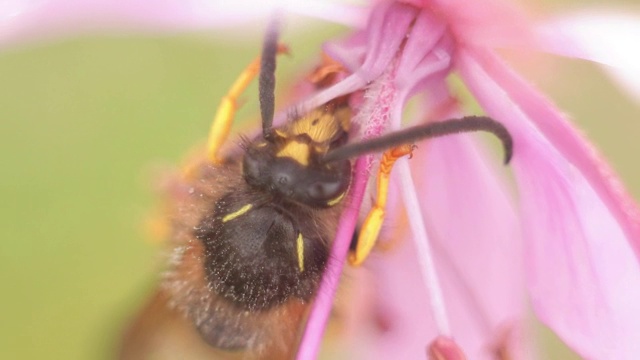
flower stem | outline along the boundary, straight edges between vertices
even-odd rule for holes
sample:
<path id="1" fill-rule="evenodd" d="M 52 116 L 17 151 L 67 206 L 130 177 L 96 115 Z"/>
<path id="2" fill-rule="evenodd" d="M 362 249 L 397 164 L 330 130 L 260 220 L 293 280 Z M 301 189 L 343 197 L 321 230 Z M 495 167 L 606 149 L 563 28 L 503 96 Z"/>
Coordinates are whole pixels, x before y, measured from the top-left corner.
<path id="1" fill-rule="evenodd" d="M 324 330 L 333 306 L 333 302 L 340 278 L 346 259 L 355 228 L 369 175 L 367 171 L 367 157 L 361 157 L 355 162 L 354 176 L 349 198 L 338 224 L 338 228 L 326 269 L 321 281 L 316 298 L 311 310 L 296 358 L 298 360 L 316 359 L 323 338 Z"/>

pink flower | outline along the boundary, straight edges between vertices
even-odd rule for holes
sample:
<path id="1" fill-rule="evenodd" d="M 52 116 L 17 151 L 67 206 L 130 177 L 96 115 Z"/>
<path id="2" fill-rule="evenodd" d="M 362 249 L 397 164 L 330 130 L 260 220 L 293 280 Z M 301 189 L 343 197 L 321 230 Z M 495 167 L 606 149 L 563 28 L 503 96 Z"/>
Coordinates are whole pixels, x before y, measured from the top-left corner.
<path id="1" fill-rule="evenodd" d="M 408 99 L 418 97 L 417 121 L 444 119 L 463 115 L 463 110 L 446 81 L 451 74 L 458 74 L 487 114 L 506 125 L 514 138 L 515 154 L 510 169 L 503 169 L 474 137 L 466 135 L 437 139 L 421 145 L 412 160 L 401 159 L 396 166 L 393 191 L 403 203 L 411 230 L 397 235 L 414 241 L 402 241 L 395 250 L 371 256 L 365 267 L 371 272 L 358 272 L 353 277 L 366 280 L 376 289 L 357 304 L 361 315 L 351 328 L 357 334 L 353 354 L 363 358 L 424 358 L 428 351 L 454 354 L 462 350 L 470 359 L 492 359 L 499 353 L 518 358 L 532 357 L 526 342 L 526 323 L 530 302 L 536 315 L 582 357 L 597 359 L 636 359 L 640 354 L 640 227 L 638 207 L 625 192 L 612 170 L 559 110 L 501 61 L 493 49 L 504 47 L 536 49 L 620 67 L 608 69 L 640 98 L 640 47 L 622 39 L 640 33 L 637 17 L 615 15 L 615 20 L 585 27 L 585 23 L 614 17 L 583 15 L 560 18 L 536 28 L 526 16 L 498 0 L 471 1 L 449 0 L 375 1 L 367 24 L 343 41 L 326 44 L 326 52 L 350 70 L 352 76 L 306 101 L 307 108 L 350 92 L 366 89 L 365 99 L 356 120 L 362 127 L 361 137 L 371 137 L 399 128 Z M 230 9 L 227 2 L 199 0 L 122 1 L 102 0 L 8 0 L 0 4 L 0 46 L 84 31 L 105 30 L 181 31 L 226 26 L 264 13 L 276 3 L 239 1 Z M 299 359 L 316 356 L 369 177 L 372 157 L 357 160 L 350 207 L 343 215 L 332 258 L 300 348 Z M 321 1 L 306 1 L 304 6 L 282 1 L 275 4 L 290 10 L 357 26 L 363 11 L 336 11 Z M 514 171 L 518 202 L 514 200 L 503 174 Z M 399 227 L 389 218 L 388 228 Z"/>
<path id="2" fill-rule="evenodd" d="M 566 31 L 549 38 L 549 27 L 536 33 L 525 16 L 497 1 L 413 0 L 376 2 L 367 26 L 340 42 L 328 43 L 324 50 L 350 70 L 351 76 L 311 98 L 304 106 L 311 108 L 343 94 L 366 88 L 365 100 L 354 121 L 362 126 L 364 138 L 402 127 L 401 118 L 410 97 L 420 98 L 421 119 L 438 120 L 460 116 L 462 111 L 446 81 L 451 74 L 457 73 L 488 115 L 505 124 L 514 138 L 515 153 L 511 167 L 517 184 L 519 201 L 514 203 L 502 173 L 476 140 L 466 135 L 434 140 L 422 146 L 413 160 L 401 159 L 396 167 L 398 187 L 409 221 L 413 243 L 404 242 L 397 250 L 373 258 L 368 265 L 375 278 L 376 296 L 370 296 L 372 312 L 385 319 L 384 331 L 369 334 L 368 343 L 374 345 L 365 358 L 422 358 L 430 341 L 443 336 L 453 338 L 471 359 L 495 358 L 498 351 L 520 359 L 533 356 L 521 339 L 530 300 L 536 315 L 582 357 L 600 359 L 631 359 L 640 356 L 640 225 L 637 206 L 625 192 L 613 172 L 563 114 L 497 57 L 492 48 L 504 46 L 551 50 L 578 57 L 614 60 L 594 52 L 582 51 L 570 27 L 562 27 Z M 353 201 L 343 216 L 332 259 L 298 355 L 299 360 L 315 356 L 358 212 L 370 171 L 364 161 L 358 162 Z"/>

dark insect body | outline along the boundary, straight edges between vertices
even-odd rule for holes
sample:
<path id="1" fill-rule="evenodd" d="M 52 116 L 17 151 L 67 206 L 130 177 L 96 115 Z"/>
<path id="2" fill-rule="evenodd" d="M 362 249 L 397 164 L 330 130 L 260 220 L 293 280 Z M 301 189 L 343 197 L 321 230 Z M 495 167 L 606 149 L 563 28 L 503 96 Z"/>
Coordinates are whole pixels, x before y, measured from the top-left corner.
<path id="1" fill-rule="evenodd" d="M 324 218 L 335 219 L 340 213 L 339 203 L 348 188 L 351 173 L 349 161 L 326 164 L 319 164 L 320 154 L 345 140 L 346 132 L 341 126 L 348 123 L 348 117 L 343 121 L 332 121 L 349 114 L 347 110 L 330 113 L 313 113 L 274 131 L 273 141 L 269 142 L 260 137 L 245 145 L 244 152 L 232 155 L 219 166 L 205 163 L 198 169 L 197 182 L 213 186 L 195 187 L 190 197 L 202 199 L 202 203 L 192 206 L 201 211 L 187 241 L 196 243 L 201 247 L 204 272 L 207 286 L 217 296 L 198 296 L 191 308 L 215 310 L 193 317 L 206 320 L 195 323 L 204 339 L 216 347 L 228 349 L 246 348 L 256 342 L 256 331 L 239 322 L 220 326 L 227 314 L 218 310 L 223 307 L 253 313 L 270 311 L 291 301 L 306 304 L 312 299 L 328 258 L 330 242 L 335 231 L 335 221 L 325 221 Z M 322 122 L 316 121 L 315 115 L 323 117 Z"/>
<path id="2" fill-rule="evenodd" d="M 328 259 L 338 220 L 348 196 L 352 159 L 367 153 L 379 152 L 426 138 L 473 131 L 486 131 L 495 134 L 504 144 L 506 162 L 511 157 L 512 145 L 510 135 L 500 123 L 485 117 L 473 117 L 430 123 L 362 142 L 349 142 L 352 112 L 347 96 L 333 101 L 302 115 L 290 117 L 283 126 L 273 127 L 275 55 L 278 51 L 277 33 L 273 26 L 267 34 L 261 62 L 260 90 L 263 133 L 252 140 L 244 140 L 240 149 L 219 152 L 225 137 L 215 133 L 210 139 L 208 156 L 194 162 L 173 187 L 169 208 L 172 252 L 169 270 L 157 295 L 126 334 L 121 359 L 158 358 L 169 338 L 188 345 L 193 356 L 177 353 L 166 358 L 251 358 L 284 359 L 293 357 L 306 313 L 315 296 Z M 225 108 L 225 101 L 233 104 L 235 93 L 233 88 L 221 106 L 222 121 L 230 124 L 235 107 Z M 326 73 L 315 85 L 328 87 Z"/>
<path id="3" fill-rule="evenodd" d="M 297 147 L 301 144 L 283 137 L 280 145 L 266 144 L 260 138 L 246 145 L 245 152 L 232 155 L 217 166 L 206 162 L 197 168 L 187 206 L 197 214 L 187 216 L 190 221 L 179 226 L 183 229 L 189 253 L 175 255 L 179 260 L 167 283 L 178 303 L 194 320 L 203 338 L 213 346 L 225 349 L 261 348 L 274 333 L 266 334 L 254 328 L 253 316 L 281 308 L 288 303 L 303 307 L 313 298 L 329 254 L 329 244 L 335 231 L 335 222 L 323 220 L 334 219 L 340 214 L 340 206 L 330 206 L 329 202 L 343 196 L 349 184 L 350 168 L 348 161 L 341 164 L 341 168 L 329 167 L 326 181 L 318 183 L 316 175 L 323 175 L 320 169 L 313 171 L 289 157 L 275 155 L 288 153 L 287 147 Z M 198 289 L 198 284 L 190 284 L 188 289 L 183 288 L 183 276 L 193 271 L 191 261 L 199 263 L 207 289 Z M 250 313 L 247 323 L 237 320 L 237 313 Z M 312 206 L 293 200 L 301 197 L 313 202 Z M 278 336 L 289 344 L 293 334 Z M 195 256 L 183 270 L 185 257 Z M 290 185 L 304 183 L 304 191 Z M 290 319 L 294 315 L 285 310 Z M 307 177 L 309 171 L 315 176 Z"/>

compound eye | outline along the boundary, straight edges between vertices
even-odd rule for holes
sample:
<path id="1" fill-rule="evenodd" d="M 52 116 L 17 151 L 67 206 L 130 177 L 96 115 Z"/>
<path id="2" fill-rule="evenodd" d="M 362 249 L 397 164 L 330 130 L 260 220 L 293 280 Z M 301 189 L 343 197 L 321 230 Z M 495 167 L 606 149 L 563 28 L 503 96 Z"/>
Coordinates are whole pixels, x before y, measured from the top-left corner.
<path id="1" fill-rule="evenodd" d="M 307 192 L 308 197 L 312 200 L 319 202 L 325 203 L 339 196 L 343 192 L 343 187 L 340 181 L 326 181 L 322 182 L 315 182 L 309 185 Z"/>

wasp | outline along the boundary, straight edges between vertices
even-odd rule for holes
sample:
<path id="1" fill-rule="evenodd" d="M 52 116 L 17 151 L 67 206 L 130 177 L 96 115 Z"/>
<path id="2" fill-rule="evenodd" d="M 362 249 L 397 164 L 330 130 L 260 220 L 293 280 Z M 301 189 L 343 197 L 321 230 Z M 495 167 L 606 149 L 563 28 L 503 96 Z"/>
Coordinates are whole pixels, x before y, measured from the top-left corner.
<path id="1" fill-rule="evenodd" d="M 370 215 L 361 226 L 360 236 L 354 242 L 351 263 L 360 264 L 372 248 L 379 231 L 384 213 L 385 183 L 395 159 L 410 154 L 415 142 L 427 138 L 471 131 L 486 131 L 494 134 L 502 141 L 507 163 L 511 156 L 513 144 L 508 131 L 499 123 L 487 117 L 468 117 L 428 123 L 359 142 L 350 140 L 353 112 L 348 96 L 303 113 L 292 113 L 282 125 L 274 126 L 276 56 L 287 49 L 278 43 L 278 26 L 271 25 L 265 37 L 262 54 L 240 76 L 220 104 L 210 132 L 207 149 L 201 157 L 187 168 L 173 192 L 170 208 L 171 243 L 172 251 L 168 270 L 159 291 L 127 332 L 121 355 L 122 359 L 169 358 L 220 358 L 256 358 L 281 359 L 293 357 L 306 314 L 315 296 L 328 259 L 338 220 L 346 201 L 352 177 L 352 160 L 365 154 L 383 152 L 379 174 L 378 199 Z M 243 138 L 239 147 L 231 150 L 223 149 L 237 107 L 236 100 L 255 76 L 259 76 L 259 94 L 262 132 L 254 138 Z M 317 87 L 328 86 L 331 70 L 325 67 L 318 72 L 325 73 L 316 83 Z"/>

